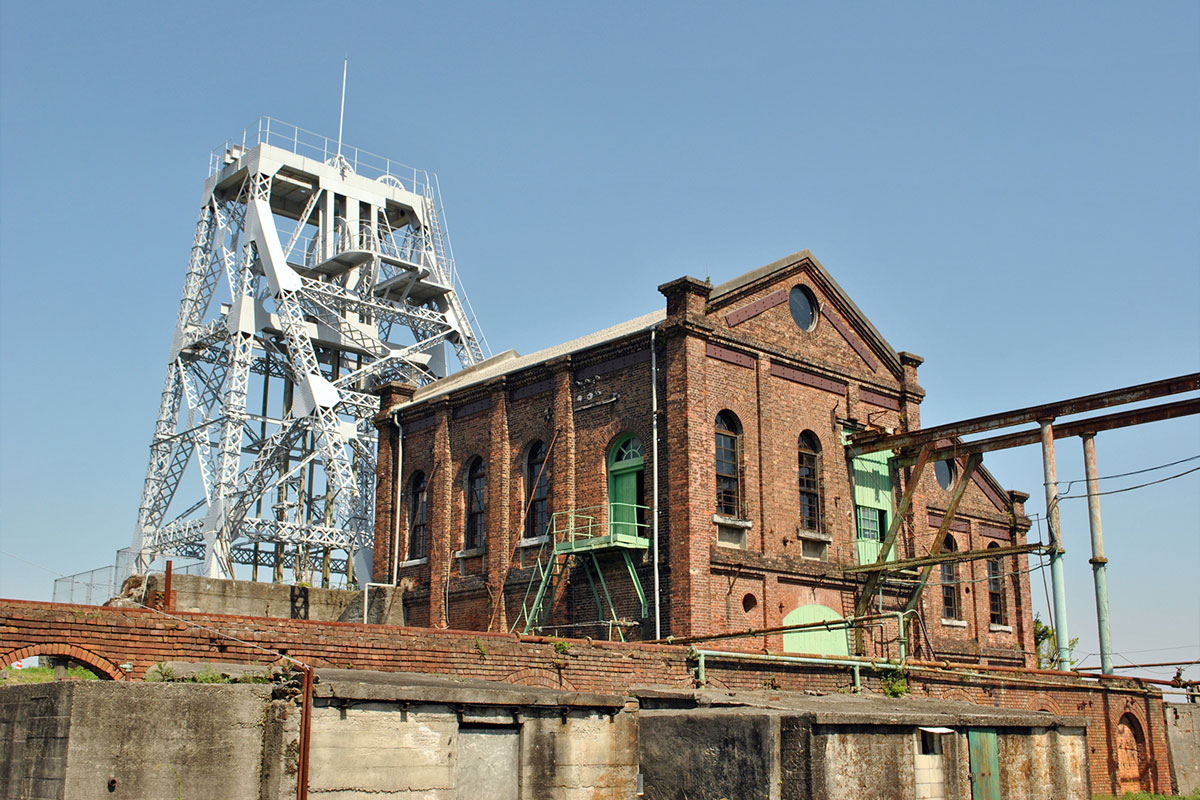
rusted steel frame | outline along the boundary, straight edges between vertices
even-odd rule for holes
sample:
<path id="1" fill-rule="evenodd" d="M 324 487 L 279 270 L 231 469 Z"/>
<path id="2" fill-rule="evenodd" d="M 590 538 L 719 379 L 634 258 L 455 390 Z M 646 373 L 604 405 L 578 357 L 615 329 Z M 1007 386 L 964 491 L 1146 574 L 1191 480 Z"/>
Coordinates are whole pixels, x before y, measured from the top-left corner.
<path id="1" fill-rule="evenodd" d="M 1062 423 L 1054 425 L 1054 440 L 1112 429 L 1127 427 L 1186 416 L 1200 414 L 1200 398 L 1196 398 Z M 1039 443 L 1041 439 L 1040 430 L 1031 430 L 968 442 L 960 442 L 934 448 L 931 452 L 931 457 L 936 460 L 977 453 L 982 453 Z M 917 456 L 902 454 L 896 458 L 894 463 L 903 466 L 914 461 Z"/>
<path id="2" fill-rule="evenodd" d="M 923 473 L 924 469 L 929 462 L 931 449 L 928 444 L 922 448 L 901 499 L 898 509 L 890 523 L 876 561 L 876 567 L 886 563 L 887 557 L 895 543 L 904 518 L 907 514 L 911 504 L 912 497 Z M 855 606 L 855 617 L 860 617 L 865 613 L 878 584 L 880 572 L 871 571 Z"/>
<path id="3" fill-rule="evenodd" d="M 307 800 L 308 794 L 308 783 L 311 727 L 313 686 L 313 668 L 305 664 L 299 664 L 303 677 L 303 686 L 301 702 L 301 710 L 297 780 L 297 800 Z"/>
<path id="4" fill-rule="evenodd" d="M 949 533 L 954 516 L 974 473 L 982 461 L 982 455 L 977 453 L 969 456 L 964 468 L 957 480 L 948 506 L 930 549 L 929 555 L 934 556 L 940 554 L 946 537 Z M 924 566 L 912 594 L 904 609 L 911 612 L 916 606 L 932 571 L 933 563 Z"/>
<path id="5" fill-rule="evenodd" d="M 944 438 L 982 432 L 1035 421 L 1045 418 L 1054 418 L 1181 393 L 1200 390 L 1200 372 L 1177 377 L 992 415 L 982 416 L 908 433 L 885 435 L 868 432 L 852 436 L 848 455 L 855 456 L 877 451 L 909 449 Z"/>
<path id="6" fill-rule="evenodd" d="M 813 629 L 829 629 L 833 627 L 853 627 L 861 623 L 884 619 L 894 619 L 898 612 L 889 612 L 882 614 L 874 614 L 838 620 L 831 620 L 760 629 L 748 629 L 744 631 L 723 633 L 689 637 L 674 637 L 646 642 L 648 644 L 686 645 L 713 641 L 761 636 Z"/>
<path id="7" fill-rule="evenodd" d="M 1035 552 L 1042 553 L 1050 552 L 1053 548 L 1043 544 L 1027 544 L 975 550 L 944 552 L 919 558 L 887 563 L 883 565 L 874 564 L 844 567 L 842 570 L 843 574 L 853 574 L 867 572 L 895 572 L 928 565 L 934 565 L 951 561 L 960 562 L 987 559 L 997 557 Z"/>

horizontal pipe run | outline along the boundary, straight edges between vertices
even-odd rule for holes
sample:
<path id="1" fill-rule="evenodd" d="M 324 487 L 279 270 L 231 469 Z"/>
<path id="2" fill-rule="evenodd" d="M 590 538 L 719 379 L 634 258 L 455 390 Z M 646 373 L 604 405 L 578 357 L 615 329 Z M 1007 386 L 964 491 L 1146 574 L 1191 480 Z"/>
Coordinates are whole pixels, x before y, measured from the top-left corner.
<path id="1" fill-rule="evenodd" d="M 1056 440 L 1076 436 L 1186 416 L 1200 414 L 1200 398 L 1161 404 L 1145 408 L 1067 422 L 1054 426 L 1054 436 Z M 1024 431 L 975 441 L 951 443 L 933 450 L 930 457 L 935 460 L 939 460 L 1036 444 L 1041 440 L 1040 431 Z M 915 462 L 919 455 L 906 448 L 903 454 L 892 460 L 894 464 L 902 467 Z"/>
<path id="2" fill-rule="evenodd" d="M 954 423 L 922 429 L 912 433 L 884 436 L 860 434 L 852 439 L 852 444 L 848 449 L 848 455 L 857 456 L 865 453 L 916 447 L 939 439 L 976 433 L 1037 421 L 1044 418 L 1055 418 L 1192 391 L 1200 390 L 1200 372 L 1172 378 L 997 414 L 977 417 Z"/>

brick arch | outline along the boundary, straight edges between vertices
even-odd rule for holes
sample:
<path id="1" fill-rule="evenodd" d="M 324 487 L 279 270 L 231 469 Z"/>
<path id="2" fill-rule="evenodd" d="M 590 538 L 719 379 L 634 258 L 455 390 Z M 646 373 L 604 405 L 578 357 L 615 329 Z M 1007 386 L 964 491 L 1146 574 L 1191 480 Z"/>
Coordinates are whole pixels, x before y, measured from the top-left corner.
<path id="1" fill-rule="evenodd" d="M 576 687 L 563 675 L 559 671 L 535 667 L 527 667 L 515 671 L 506 676 L 503 680 L 509 683 L 526 686 L 575 691 Z"/>
<path id="2" fill-rule="evenodd" d="M 1033 699 L 1033 704 L 1034 710 L 1047 712 L 1061 716 L 1065 714 L 1059 702 L 1048 693 L 1044 692 L 1039 692 Z"/>
<path id="3" fill-rule="evenodd" d="M 979 704 L 978 696 L 969 692 L 962 688 L 954 688 L 948 690 L 937 692 L 938 699 L 962 701 L 975 704 Z"/>
<path id="4" fill-rule="evenodd" d="M 60 656 L 82 664 L 105 680 L 124 680 L 126 676 L 122 670 L 110 661 L 92 652 L 79 647 L 60 644 L 40 644 L 28 646 L 11 651 L 0 657 L 0 668 L 9 666 L 16 661 L 35 656 Z"/>

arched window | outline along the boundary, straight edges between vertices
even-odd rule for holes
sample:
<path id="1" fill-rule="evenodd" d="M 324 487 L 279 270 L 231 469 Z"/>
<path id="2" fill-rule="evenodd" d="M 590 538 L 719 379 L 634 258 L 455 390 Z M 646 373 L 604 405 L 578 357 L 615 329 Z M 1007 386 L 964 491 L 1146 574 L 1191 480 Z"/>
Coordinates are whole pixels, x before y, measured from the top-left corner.
<path id="1" fill-rule="evenodd" d="M 942 587 L 942 617 L 946 619 L 955 620 L 961 619 L 961 611 L 958 587 L 957 561 L 943 561 L 940 566 Z M 947 535 L 943 543 L 942 552 L 947 553 L 957 553 L 957 545 L 952 535 Z"/>
<path id="2" fill-rule="evenodd" d="M 611 452 L 608 461 L 610 518 L 610 530 L 612 534 L 639 536 L 643 535 L 645 510 L 643 470 L 644 464 L 644 450 L 642 442 L 637 436 L 629 435 L 618 440 Z"/>
<path id="3" fill-rule="evenodd" d="M 427 529 L 427 487 L 425 474 L 419 470 L 411 477 L 408 498 L 408 511 L 409 533 L 407 559 L 412 560 L 426 557 Z"/>
<path id="4" fill-rule="evenodd" d="M 466 524 L 464 536 L 464 549 L 469 550 L 483 548 L 485 540 L 486 475 L 482 457 L 476 457 L 471 462 L 468 470 L 466 482 Z"/>
<path id="5" fill-rule="evenodd" d="M 1006 614 L 1003 579 L 1003 563 L 1001 557 L 995 557 L 987 559 L 987 582 L 989 594 L 990 622 L 994 625 L 1006 625 Z M 988 545 L 988 549 L 998 548 L 998 544 L 994 542 Z"/>
<path id="6" fill-rule="evenodd" d="M 820 510 L 821 506 L 820 485 L 821 450 L 819 441 L 815 434 L 810 431 L 805 431 L 799 436 L 798 450 L 799 519 L 801 529 L 820 532 Z"/>
<path id="7" fill-rule="evenodd" d="M 547 449 L 544 443 L 538 440 L 531 445 L 527 453 L 525 474 L 526 496 L 526 515 L 524 533 L 524 538 L 536 538 L 547 534 L 549 521 L 548 506 L 549 480 L 548 468 L 546 464 Z"/>
<path id="8" fill-rule="evenodd" d="M 719 514 L 740 518 L 742 514 L 742 500 L 740 488 L 741 427 L 736 415 L 724 409 L 717 416 L 715 422 L 716 509 Z"/>

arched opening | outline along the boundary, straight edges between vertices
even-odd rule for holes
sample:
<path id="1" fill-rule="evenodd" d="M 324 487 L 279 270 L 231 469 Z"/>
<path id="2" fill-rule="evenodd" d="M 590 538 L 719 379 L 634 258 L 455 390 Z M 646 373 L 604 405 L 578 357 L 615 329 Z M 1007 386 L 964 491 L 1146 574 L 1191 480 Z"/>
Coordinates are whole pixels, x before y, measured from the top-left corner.
<path id="1" fill-rule="evenodd" d="M 741 440 L 742 430 L 737 416 L 730 411 L 724 409 L 716 416 L 714 428 L 715 440 L 716 513 L 735 518 L 742 518 L 741 471 Z"/>
<path id="2" fill-rule="evenodd" d="M 125 678 L 125 672 L 112 662 L 96 654 L 79 647 L 59 644 L 42 644 L 29 646 L 12 651 L 0 657 L 0 668 L 7 668 L 15 662 L 38 657 L 40 666 L 54 667 L 60 664 L 67 667 L 67 677 L 70 677 L 70 667 L 80 667 L 102 680 L 121 680 Z"/>
<path id="3" fill-rule="evenodd" d="M 942 618 L 950 620 L 962 620 L 958 581 L 958 564 L 954 561 L 943 561 L 940 566 L 942 589 Z M 957 552 L 957 545 L 953 536 L 948 534 L 944 540 L 942 548 L 943 553 L 952 553 Z"/>
<path id="4" fill-rule="evenodd" d="M 548 451 L 544 442 L 537 440 L 530 445 L 525 461 L 526 515 L 523 535 L 527 540 L 547 535 L 549 523 L 548 501 L 549 489 L 549 471 L 546 462 Z"/>
<path id="5" fill-rule="evenodd" d="M 1003 561 L 999 556 L 987 559 L 987 583 L 989 595 L 989 616 L 991 625 L 1007 625 L 1007 610 L 1005 600 L 1003 573 Z M 995 549 L 999 546 L 992 541 L 987 549 Z"/>
<path id="6" fill-rule="evenodd" d="M 805 430 L 799 437 L 798 449 L 799 525 L 803 530 L 821 532 L 821 492 L 820 488 L 821 454 L 820 441 L 813 432 Z"/>
<path id="7" fill-rule="evenodd" d="M 1144 734 L 1141 725 L 1135 717 L 1127 713 L 1122 716 L 1118 722 L 1116 732 L 1117 756 L 1117 788 L 1119 794 L 1143 792 L 1151 789 L 1149 778 L 1149 768 Z"/>
<path id="8" fill-rule="evenodd" d="M 484 548 L 486 538 L 485 521 L 486 499 L 486 475 L 483 459 L 477 456 L 471 462 L 467 472 L 465 490 L 466 498 L 464 542 L 464 551 Z"/>
<path id="9" fill-rule="evenodd" d="M 816 627 L 809 629 L 783 633 L 783 652 L 812 654 L 845 657 L 849 655 L 849 646 L 846 627 L 843 625 L 830 628 Z M 798 607 L 783 618 L 783 626 L 799 625 L 824 622 L 844 622 L 843 618 L 831 608 L 817 603 Z"/>
<path id="10" fill-rule="evenodd" d="M 408 515 L 409 531 L 407 555 L 407 560 L 414 560 L 426 557 L 427 529 L 427 484 L 425 474 L 419 470 L 411 477 L 408 495 Z"/>
<path id="11" fill-rule="evenodd" d="M 608 456 L 608 473 L 610 533 L 614 535 L 640 536 L 645 527 L 644 460 L 643 442 L 637 436 L 628 435 L 618 440 Z"/>

